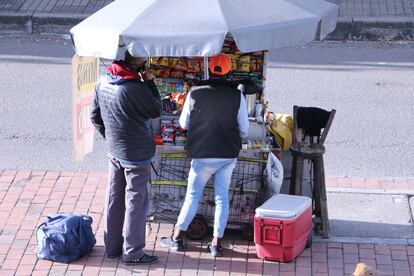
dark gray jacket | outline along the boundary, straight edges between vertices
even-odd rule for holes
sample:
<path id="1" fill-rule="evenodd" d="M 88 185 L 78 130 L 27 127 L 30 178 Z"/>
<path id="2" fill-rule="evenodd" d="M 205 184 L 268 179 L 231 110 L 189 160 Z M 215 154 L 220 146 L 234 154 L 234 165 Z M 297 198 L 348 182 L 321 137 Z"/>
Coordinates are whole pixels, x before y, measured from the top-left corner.
<path id="1" fill-rule="evenodd" d="M 110 155 L 121 161 L 130 164 L 138 163 L 148 160 L 154 156 L 155 152 L 155 145 L 153 139 L 146 129 L 146 123 L 149 118 L 156 118 L 161 116 L 161 103 L 159 93 L 153 81 L 143 82 L 137 79 L 132 80 L 124 80 L 118 83 L 112 83 L 105 81 L 99 82 L 95 88 L 95 94 L 91 112 L 91 116 L 92 122 L 96 128 L 105 139 L 107 144 Z"/>

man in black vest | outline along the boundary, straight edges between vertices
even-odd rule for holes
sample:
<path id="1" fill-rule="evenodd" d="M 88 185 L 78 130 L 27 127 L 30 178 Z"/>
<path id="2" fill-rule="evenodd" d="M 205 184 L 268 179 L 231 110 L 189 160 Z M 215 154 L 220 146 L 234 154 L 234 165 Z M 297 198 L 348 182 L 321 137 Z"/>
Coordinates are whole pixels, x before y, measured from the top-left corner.
<path id="1" fill-rule="evenodd" d="M 241 146 L 241 138 L 247 136 L 249 125 L 246 103 L 244 98 L 234 84 L 225 79 L 231 68 L 231 58 L 223 54 L 209 59 L 209 68 L 215 79 L 207 81 L 202 85 L 192 89 L 185 102 L 180 119 L 181 126 L 188 131 L 186 146 L 186 153 L 192 160 L 188 179 L 187 194 L 175 227 L 173 237 L 165 237 L 161 239 L 161 244 L 171 249 L 179 251 L 183 249 L 183 234 L 195 216 L 205 186 L 208 180 L 214 175 L 215 209 L 213 239 L 207 246 L 213 256 L 217 257 L 222 255 L 220 240 L 223 236 L 227 222 L 229 210 L 229 201 L 228 194 L 231 177 Z"/>

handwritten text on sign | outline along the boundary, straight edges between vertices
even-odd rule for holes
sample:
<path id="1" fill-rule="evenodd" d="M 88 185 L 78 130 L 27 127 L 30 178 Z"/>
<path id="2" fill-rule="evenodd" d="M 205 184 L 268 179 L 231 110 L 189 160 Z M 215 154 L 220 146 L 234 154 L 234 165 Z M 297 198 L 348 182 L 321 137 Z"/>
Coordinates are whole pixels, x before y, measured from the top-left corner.
<path id="1" fill-rule="evenodd" d="M 73 80 L 73 101 L 72 116 L 73 150 L 74 154 L 73 156 L 74 162 L 80 162 L 86 154 L 90 153 L 93 149 L 94 133 L 94 129 L 90 119 L 90 109 L 93 99 L 94 87 L 99 75 L 99 59 L 90 57 L 80 57 L 75 55 L 72 60 Z"/>

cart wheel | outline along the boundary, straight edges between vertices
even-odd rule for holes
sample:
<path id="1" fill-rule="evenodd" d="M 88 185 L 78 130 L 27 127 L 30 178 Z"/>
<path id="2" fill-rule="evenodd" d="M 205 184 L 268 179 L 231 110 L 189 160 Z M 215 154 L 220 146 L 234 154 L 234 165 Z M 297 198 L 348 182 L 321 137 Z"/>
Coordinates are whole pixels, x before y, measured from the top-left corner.
<path id="1" fill-rule="evenodd" d="M 186 236 L 191 239 L 194 240 L 202 239 L 205 235 L 207 232 L 208 226 L 206 220 L 201 216 L 196 216 L 192 221 L 189 226 L 186 232 Z"/>
<path id="2" fill-rule="evenodd" d="M 248 241 L 253 241 L 254 237 L 254 228 L 252 224 L 246 224 L 248 225 L 244 225 L 241 230 L 241 234 L 243 238 L 244 239 Z"/>
<path id="3" fill-rule="evenodd" d="M 312 246 L 312 241 L 313 237 L 312 236 L 312 232 L 311 232 L 308 237 L 306 245 L 306 248 L 311 248 Z"/>

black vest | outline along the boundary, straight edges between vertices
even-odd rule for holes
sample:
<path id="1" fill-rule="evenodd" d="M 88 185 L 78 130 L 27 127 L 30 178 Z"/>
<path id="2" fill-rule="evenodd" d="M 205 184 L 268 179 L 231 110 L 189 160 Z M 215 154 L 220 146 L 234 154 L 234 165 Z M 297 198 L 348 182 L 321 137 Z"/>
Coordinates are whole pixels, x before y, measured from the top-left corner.
<path id="1" fill-rule="evenodd" d="M 190 115 L 190 120 L 186 146 L 187 155 L 192 158 L 237 158 L 241 146 L 241 142 L 237 118 L 240 102 L 241 92 L 230 83 L 226 81 L 219 80 L 209 81 L 207 85 L 200 86 L 192 90 L 188 99 L 194 102 Z"/>

